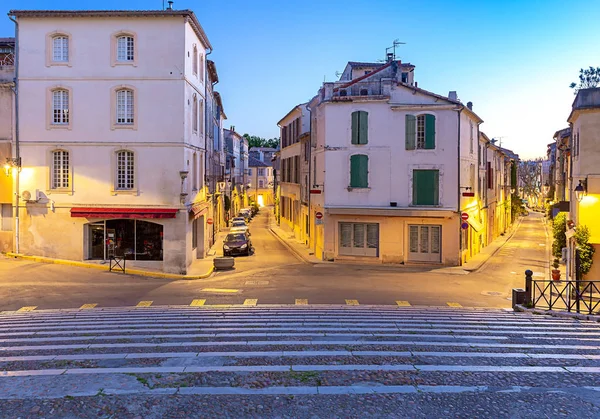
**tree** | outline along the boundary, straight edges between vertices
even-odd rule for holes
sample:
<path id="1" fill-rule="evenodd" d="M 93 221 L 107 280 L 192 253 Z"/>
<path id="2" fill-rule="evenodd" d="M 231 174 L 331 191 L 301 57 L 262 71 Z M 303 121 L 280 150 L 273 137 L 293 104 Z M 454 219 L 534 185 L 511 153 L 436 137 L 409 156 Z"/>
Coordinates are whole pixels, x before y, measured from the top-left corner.
<path id="1" fill-rule="evenodd" d="M 590 235 L 589 230 L 587 226 L 579 226 L 576 228 L 575 237 L 574 235 L 578 248 L 579 246 L 580 266 L 581 274 L 586 275 L 590 271 L 593 261 L 593 257 L 595 250 L 593 246 L 589 244 L 589 239 Z"/>
<path id="2" fill-rule="evenodd" d="M 264 147 L 277 148 L 279 144 L 280 138 L 275 138 L 267 139 L 260 137 L 256 136 L 252 136 L 246 133 L 242 136 L 248 141 L 249 148 L 258 147 Z"/>
<path id="3" fill-rule="evenodd" d="M 576 95 L 580 89 L 592 88 L 597 87 L 600 83 L 600 67 L 595 68 L 591 66 L 587 69 L 580 69 L 579 78 L 579 83 L 571 82 L 570 88 L 574 89 L 574 94 Z"/>
<path id="4" fill-rule="evenodd" d="M 535 205 L 539 205 L 539 200 L 541 193 L 541 172 L 542 158 L 537 158 L 539 159 L 527 160 L 519 162 L 518 173 L 519 182 L 523 189 L 523 196 L 533 200 Z"/>

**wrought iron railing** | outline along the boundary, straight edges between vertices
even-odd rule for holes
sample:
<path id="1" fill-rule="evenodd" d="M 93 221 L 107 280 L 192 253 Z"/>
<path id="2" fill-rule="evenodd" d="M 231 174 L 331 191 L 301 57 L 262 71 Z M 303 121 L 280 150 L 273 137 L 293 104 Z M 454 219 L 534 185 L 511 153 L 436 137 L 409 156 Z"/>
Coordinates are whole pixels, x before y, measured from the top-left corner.
<path id="1" fill-rule="evenodd" d="M 589 314 L 596 314 L 600 312 L 600 281 L 587 281 L 589 280 L 571 281 L 535 280 L 530 278 L 526 278 L 526 284 L 525 303 L 532 307 L 553 310 L 564 310 L 570 312 Z"/>

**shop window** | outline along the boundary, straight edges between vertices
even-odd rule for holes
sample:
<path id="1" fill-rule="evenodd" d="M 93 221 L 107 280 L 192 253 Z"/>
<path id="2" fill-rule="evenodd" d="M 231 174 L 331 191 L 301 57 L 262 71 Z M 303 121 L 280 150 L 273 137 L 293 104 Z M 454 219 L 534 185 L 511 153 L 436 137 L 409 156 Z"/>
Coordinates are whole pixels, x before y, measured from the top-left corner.
<path id="1" fill-rule="evenodd" d="M 138 260 L 163 261 L 163 226 L 155 223 L 140 220 L 122 219 L 117 219 L 91 224 L 89 225 L 90 231 L 89 235 L 90 239 L 89 253 L 89 259 L 107 259 L 113 256 L 120 257 L 124 257 L 128 260 Z M 104 250 L 100 243 L 104 242 Z"/>

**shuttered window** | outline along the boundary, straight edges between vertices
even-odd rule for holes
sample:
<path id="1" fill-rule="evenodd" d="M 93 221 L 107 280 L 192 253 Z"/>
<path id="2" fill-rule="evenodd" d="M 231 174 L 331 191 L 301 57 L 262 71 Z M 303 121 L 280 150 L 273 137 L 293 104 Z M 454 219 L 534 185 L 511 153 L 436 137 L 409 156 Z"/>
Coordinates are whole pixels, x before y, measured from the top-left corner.
<path id="1" fill-rule="evenodd" d="M 368 188 L 368 155 L 362 155 L 358 154 L 356 155 L 352 155 L 350 159 L 350 187 L 355 188 Z"/>
<path id="2" fill-rule="evenodd" d="M 419 205 L 426 206 L 439 205 L 439 170 L 413 170 L 413 205 Z"/>
<path id="3" fill-rule="evenodd" d="M 426 114 L 417 116 L 411 115 L 405 115 L 405 150 L 426 149 L 435 149 L 435 115 Z"/>
<path id="4" fill-rule="evenodd" d="M 356 111 L 352 113 L 352 136 L 351 143 L 359 145 L 368 143 L 368 113 L 364 111 Z"/>
<path id="5" fill-rule="evenodd" d="M 379 253 L 379 224 L 371 223 L 349 223 L 343 222 L 339 224 L 339 254 L 343 255 L 364 256 L 368 256 L 377 257 Z"/>

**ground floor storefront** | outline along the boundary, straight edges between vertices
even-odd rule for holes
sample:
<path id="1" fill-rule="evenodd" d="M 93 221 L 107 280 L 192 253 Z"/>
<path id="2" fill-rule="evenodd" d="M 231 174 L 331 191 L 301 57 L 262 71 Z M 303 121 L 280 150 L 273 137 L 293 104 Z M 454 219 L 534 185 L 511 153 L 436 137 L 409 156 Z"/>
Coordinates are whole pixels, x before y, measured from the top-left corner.
<path id="1" fill-rule="evenodd" d="M 362 209 L 337 208 L 311 211 L 311 218 L 318 212 L 322 219 L 311 220 L 315 228 L 315 255 L 325 260 L 355 260 L 378 263 L 421 263 L 457 266 L 460 262 L 460 219 L 456 212 L 448 211 L 423 211 L 429 216 L 417 216 L 413 211 L 404 211 L 370 210 L 371 214 L 361 214 Z M 316 250 L 323 248 L 321 253 Z"/>

